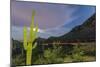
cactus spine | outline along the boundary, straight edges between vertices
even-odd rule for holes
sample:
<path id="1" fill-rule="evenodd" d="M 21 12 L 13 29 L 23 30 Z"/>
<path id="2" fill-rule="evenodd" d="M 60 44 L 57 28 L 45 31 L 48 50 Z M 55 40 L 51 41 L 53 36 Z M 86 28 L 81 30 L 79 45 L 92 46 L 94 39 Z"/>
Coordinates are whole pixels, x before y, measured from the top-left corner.
<path id="1" fill-rule="evenodd" d="M 32 44 L 35 40 L 37 37 L 38 28 L 37 24 L 35 28 L 34 25 L 34 19 L 35 11 L 33 11 L 32 14 L 32 19 L 30 27 L 30 36 L 28 40 L 27 35 L 27 30 L 26 26 L 24 26 L 23 33 L 24 43 L 23 41 L 24 48 L 26 51 L 26 65 L 31 65 L 32 51 L 32 49 L 36 48 L 37 44 L 36 42 L 33 44 Z"/>

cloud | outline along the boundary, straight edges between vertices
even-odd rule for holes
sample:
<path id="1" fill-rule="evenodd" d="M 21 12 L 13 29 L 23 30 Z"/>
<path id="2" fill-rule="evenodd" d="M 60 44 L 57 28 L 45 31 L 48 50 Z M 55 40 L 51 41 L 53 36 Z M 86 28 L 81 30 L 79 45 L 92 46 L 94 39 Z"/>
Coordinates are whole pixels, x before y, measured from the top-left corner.
<path id="1" fill-rule="evenodd" d="M 37 33 L 39 34 L 39 37 L 44 38 L 48 38 L 52 36 L 56 37 L 64 35 L 66 33 L 67 33 L 72 29 L 70 28 L 69 28 L 60 27 L 56 28 L 44 30 L 45 32 L 42 33 L 42 32 Z"/>
<path id="2" fill-rule="evenodd" d="M 23 40 L 23 27 L 13 26 L 11 28 L 11 38 L 15 39 L 16 40 Z M 41 37 L 45 35 L 48 35 L 46 31 L 41 29 L 38 29 L 38 33 L 39 37 Z M 31 28 L 27 27 L 27 37 L 29 37 L 29 33 L 30 29 Z M 32 29 L 35 30 L 35 29 L 36 28 Z M 41 36 L 39 35 L 42 34 Z"/>
<path id="3" fill-rule="evenodd" d="M 45 30 L 39 29 L 38 28 L 38 32 L 43 33 L 45 33 Z M 28 31 L 30 31 L 30 27 L 27 27 Z M 33 28 L 33 30 L 34 32 L 36 28 Z"/>

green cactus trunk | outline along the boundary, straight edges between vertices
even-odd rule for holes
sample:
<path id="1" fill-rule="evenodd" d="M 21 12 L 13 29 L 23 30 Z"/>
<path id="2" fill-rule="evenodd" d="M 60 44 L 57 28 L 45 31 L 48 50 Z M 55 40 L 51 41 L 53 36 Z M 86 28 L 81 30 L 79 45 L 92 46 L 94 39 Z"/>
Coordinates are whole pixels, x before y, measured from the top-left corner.
<path id="1" fill-rule="evenodd" d="M 37 44 L 36 41 L 33 45 L 33 43 L 37 37 L 38 27 L 34 27 L 34 14 L 35 14 L 33 10 L 32 17 L 32 21 L 30 27 L 30 37 L 28 41 L 27 38 L 27 28 L 24 26 L 23 32 L 24 42 L 23 41 L 24 48 L 26 51 L 26 65 L 31 65 L 32 51 L 35 47 L 36 49 Z M 34 29 L 36 30 L 33 30 Z"/>
<path id="2" fill-rule="evenodd" d="M 31 49 L 32 45 L 31 43 L 27 44 L 29 45 L 28 48 L 29 49 L 25 52 L 27 53 L 26 58 L 26 64 L 29 65 L 31 64 L 31 60 L 32 52 L 32 47 Z"/>

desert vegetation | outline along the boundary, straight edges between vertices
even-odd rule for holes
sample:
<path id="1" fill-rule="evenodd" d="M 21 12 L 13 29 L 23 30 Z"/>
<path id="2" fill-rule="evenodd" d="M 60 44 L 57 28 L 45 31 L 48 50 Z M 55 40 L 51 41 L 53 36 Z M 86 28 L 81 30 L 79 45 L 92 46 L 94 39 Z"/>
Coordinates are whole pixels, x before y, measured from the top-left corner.
<path id="1" fill-rule="evenodd" d="M 67 45 L 68 44 L 60 46 L 62 45 L 60 44 L 56 44 L 56 41 L 54 44 L 53 42 L 51 47 L 47 45 L 38 45 L 32 52 L 32 65 L 47 64 L 62 63 L 77 62 L 82 62 L 91 61 L 95 61 L 96 50 L 95 47 L 95 42 L 85 43 L 81 45 L 81 43 L 79 44 L 78 42 L 77 45 L 71 45 L 73 44 Z M 17 65 L 27 65 L 25 61 L 26 59 L 26 55 L 24 54 L 26 54 L 23 45 L 22 47 L 23 43 L 19 42 L 19 44 L 18 44 L 19 46 L 14 46 L 16 47 L 12 50 L 17 52 L 13 52 L 12 55 L 12 64 Z M 13 43 L 14 45 L 18 43 L 16 41 L 15 40 Z M 39 49 L 40 48 L 42 49 Z"/>

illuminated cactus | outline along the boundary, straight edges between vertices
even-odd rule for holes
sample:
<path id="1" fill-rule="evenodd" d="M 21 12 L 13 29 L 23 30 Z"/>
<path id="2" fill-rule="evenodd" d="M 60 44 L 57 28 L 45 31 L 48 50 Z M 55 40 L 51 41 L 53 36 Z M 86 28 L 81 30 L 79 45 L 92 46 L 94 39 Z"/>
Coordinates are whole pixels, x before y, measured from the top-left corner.
<path id="1" fill-rule="evenodd" d="M 24 48 L 26 51 L 26 65 L 31 65 L 32 51 L 32 49 L 36 48 L 37 44 L 36 41 L 33 45 L 33 43 L 37 37 L 38 28 L 37 24 L 35 28 L 34 26 L 34 19 L 35 11 L 33 11 L 32 14 L 32 19 L 30 27 L 30 36 L 28 40 L 27 35 L 27 30 L 26 26 L 24 26 L 23 33 L 24 43 L 23 41 Z"/>

